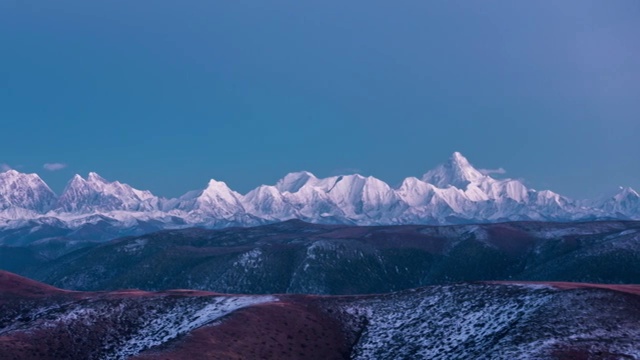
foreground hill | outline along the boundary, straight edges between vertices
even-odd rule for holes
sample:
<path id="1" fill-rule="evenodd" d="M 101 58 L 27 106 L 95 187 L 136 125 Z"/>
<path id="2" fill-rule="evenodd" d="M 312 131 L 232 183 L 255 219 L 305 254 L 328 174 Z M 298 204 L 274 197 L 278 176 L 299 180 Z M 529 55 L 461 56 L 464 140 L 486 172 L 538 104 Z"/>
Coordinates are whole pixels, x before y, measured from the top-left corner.
<path id="1" fill-rule="evenodd" d="M 20 273 L 58 287 L 75 290 L 113 290 L 121 288 L 137 288 L 147 290 L 162 290 L 174 288 L 189 288 L 219 292 L 265 294 L 276 293 L 339 294 L 383 293 L 428 285 L 465 281 L 504 280 L 592 282 L 605 283 L 640 283 L 640 222 L 541 223 L 535 222 L 446 226 L 397 226 L 367 227 L 307 224 L 300 221 L 289 222 L 250 228 L 234 228 L 218 230 L 192 229 L 165 231 L 137 237 L 124 238 L 81 249 L 51 261 L 39 262 L 29 269 L 21 268 Z"/>
<path id="2" fill-rule="evenodd" d="M 225 295 L 200 291 L 176 290 L 155 293 L 138 291 L 94 292 L 74 292 L 61 290 L 6 272 L 0 272 L 0 352 L 4 359 L 191 359 L 374 359 L 444 359 L 463 358 L 486 359 L 604 359 L 636 358 L 640 356 L 640 286 L 594 286 L 587 284 L 463 284 L 427 287 L 389 294 L 339 297 L 298 295 Z"/>

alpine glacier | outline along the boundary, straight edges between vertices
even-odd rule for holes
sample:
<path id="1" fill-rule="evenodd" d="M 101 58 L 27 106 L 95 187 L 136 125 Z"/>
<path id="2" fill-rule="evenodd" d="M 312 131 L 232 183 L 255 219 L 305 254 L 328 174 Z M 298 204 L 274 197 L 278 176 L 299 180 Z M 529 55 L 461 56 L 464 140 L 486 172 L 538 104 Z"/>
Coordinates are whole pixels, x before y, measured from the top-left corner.
<path id="1" fill-rule="evenodd" d="M 421 178 L 411 177 L 405 179 L 397 189 L 378 179 L 357 174 L 319 178 L 308 172 L 289 173 L 274 185 L 262 185 L 244 195 L 234 191 L 223 182 L 211 179 L 204 190 L 192 191 L 178 198 L 166 199 L 116 181 L 110 182 L 91 171 L 86 179 L 77 174 L 71 179 L 61 195 L 57 196 L 37 174 L 26 174 L 13 170 L 0 173 L 0 229 L 49 224 L 75 229 L 103 221 L 116 228 L 128 228 L 152 223 L 154 229 L 200 226 L 212 228 L 232 226 L 248 226 L 294 219 L 298 219 L 314 223 L 334 223 L 364 225 L 416 224 L 443 224 L 493 222 L 522 220 L 567 221 L 602 219 L 640 219 L 640 195 L 631 188 L 623 188 L 613 196 L 591 201 L 576 201 L 548 190 L 538 191 L 527 187 L 520 181 L 512 179 L 495 179 L 474 168 L 462 154 L 455 152 L 445 163 L 425 173 Z"/>

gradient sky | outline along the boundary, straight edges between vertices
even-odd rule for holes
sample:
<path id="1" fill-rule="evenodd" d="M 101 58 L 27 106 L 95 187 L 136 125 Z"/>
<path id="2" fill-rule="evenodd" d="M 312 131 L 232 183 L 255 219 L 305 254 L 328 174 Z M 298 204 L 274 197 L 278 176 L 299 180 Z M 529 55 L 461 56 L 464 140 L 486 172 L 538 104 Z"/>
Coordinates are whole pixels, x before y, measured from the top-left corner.
<path id="1" fill-rule="evenodd" d="M 288 172 L 306 169 L 320 176 L 356 172 L 377 177 L 396 186 L 405 176 L 418 176 L 447 159 L 453 151 L 461 151 L 478 168 L 505 168 L 507 177 L 524 178 L 529 186 L 549 189 L 580 199 L 614 191 L 619 184 L 640 189 L 640 0 L 489 1 L 187 1 L 50 1 L 4 0 L 0 4 L 0 162 L 24 172 L 38 172 L 58 193 L 74 173 L 96 172 L 167 197 L 204 187 L 210 178 L 220 179 L 242 193 L 262 183 L 271 184 Z M 43 164 L 65 163 L 65 169 L 44 170 Z"/>

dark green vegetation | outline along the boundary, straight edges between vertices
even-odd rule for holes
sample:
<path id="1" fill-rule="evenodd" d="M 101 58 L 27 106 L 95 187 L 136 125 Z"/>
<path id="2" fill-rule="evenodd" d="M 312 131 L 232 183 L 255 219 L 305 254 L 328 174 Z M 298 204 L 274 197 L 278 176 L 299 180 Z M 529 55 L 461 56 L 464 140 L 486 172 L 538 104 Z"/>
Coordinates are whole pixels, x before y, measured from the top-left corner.
<path id="1" fill-rule="evenodd" d="M 23 255 L 32 265 L 17 266 L 20 262 L 3 262 L 0 266 L 58 287 L 77 290 L 111 290 L 125 288 L 152 290 L 179 288 L 200 289 L 228 293 L 299 293 L 332 294 L 383 293 L 434 284 L 468 281 L 497 280 L 563 281 L 614 283 L 640 283 L 640 222 L 539 223 L 523 222 L 495 224 L 443 226 L 399 226 L 359 227 L 339 225 L 314 225 L 295 220 L 282 223 L 251 228 L 232 228 L 220 230 L 190 229 L 166 231 L 135 237 L 128 237 L 97 245 L 92 244 L 52 260 L 43 259 L 38 253 L 27 252 Z"/>

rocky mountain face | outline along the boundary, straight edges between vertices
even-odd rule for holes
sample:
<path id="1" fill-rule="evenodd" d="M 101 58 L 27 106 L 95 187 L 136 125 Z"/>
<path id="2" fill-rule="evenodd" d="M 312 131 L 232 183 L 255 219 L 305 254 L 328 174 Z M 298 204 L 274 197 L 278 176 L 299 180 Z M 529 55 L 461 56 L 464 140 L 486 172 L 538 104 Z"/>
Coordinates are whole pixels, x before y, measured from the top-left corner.
<path id="1" fill-rule="evenodd" d="M 618 193 L 610 197 L 590 202 L 593 207 L 601 209 L 604 213 L 613 214 L 615 215 L 613 216 L 634 218 L 637 217 L 638 211 L 640 208 L 640 195 L 634 190 L 628 187 L 625 188 L 621 187 Z"/>
<path id="2" fill-rule="evenodd" d="M 97 213 L 115 211 L 125 211 L 140 212 L 158 210 L 160 209 L 160 199 L 149 192 L 138 190 L 117 181 L 113 182 L 108 182 L 97 174 L 91 171 L 86 180 L 76 174 L 68 184 L 52 209 L 59 213 L 81 214 L 88 213 Z"/>
<path id="3" fill-rule="evenodd" d="M 27 218 L 36 217 L 40 214 L 44 213 L 54 207 L 56 195 L 37 174 L 26 174 L 20 173 L 14 170 L 9 170 L 0 174 L 0 211 L 5 218 Z"/>
<path id="4" fill-rule="evenodd" d="M 298 219 L 313 223 L 371 225 L 410 224 L 445 224 L 478 223 L 525 220 L 550 221 L 566 221 L 604 219 L 640 219 L 640 196 L 633 189 L 627 188 L 608 198 L 595 201 L 576 201 L 547 190 L 537 191 L 514 179 L 495 179 L 474 168 L 466 158 L 455 152 L 447 162 L 424 174 L 421 179 L 414 177 L 406 178 L 399 187 L 393 188 L 381 180 L 356 174 L 319 178 L 308 172 L 290 173 L 272 186 L 263 185 L 245 194 L 236 193 L 223 182 L 211 180 L 204 189 L 190 192 L 176 199 L 165 199 L 116 181 L 110 182 L 91 172 L 86 179 L 75 175 L 59 197 L 35 174 L 22 174 L 14 170 L 0 173 L 0 243 L 19 243 L 28 241 L 15 236 L 17 229 L 26 232 L 35 227 L 44 228 L 76 238 L 90 234 L 89 228 L 110 230 L 94 236 L 89 239 L 113 238 L 119 235 L 133 234 L 146 228 L 153 230 L 197 226 L 212 228 L 235 226 L 250 226 L 293 219 Z"/>
<path id="5" fill-rule="evenodd" d="M 131 290 L 93 293 L 65 291 L 0 270 L 0 354 L 7 359 L 336 359 L 605 359 L 636 358 L 640 356 L 640 288 L 635 286 L 552 283 L 535 284 L 525 283 L 483 283 L 434 286 L 381 295 L 340 296 L 274 295 L 227 295 L 191 290 L 175 290 L 156 293 Z"/>
<path id="6" fill-rule="evenodd" d="M 421 286 L 469 281 L 519 280 L 524 281 L 564 281 L 610 283 L 640 283 L 640 222 L 616 221 L 577 223 L 555 223 L 523 222 L 473 225 L 433 226 L 416 225 L 359 227 L 355 226 L 312 224 L 292 220 L 287 222 L 247 228 L 165 230 L 156 233 L 118 239 L 104 243 L 64 242 L 70 252 L 59 256 L 66 249 L 38 243 L 25 247 L 0 247 L 0 254 L 7 254 L 8 262 L 0 263 L 0 267 L 58 287 L 73 290 L 93 291 L 134 288 L 152 291 L 176 288 L 187 288 L 226 293 L 246 293 L 259 294 L 282 293 L 327 294 L 339 295 L 392 292 Z"/>

